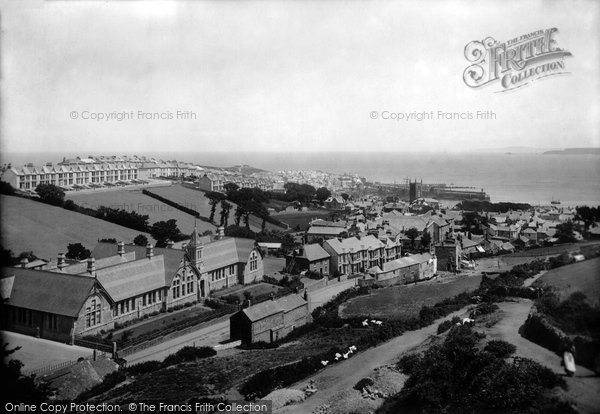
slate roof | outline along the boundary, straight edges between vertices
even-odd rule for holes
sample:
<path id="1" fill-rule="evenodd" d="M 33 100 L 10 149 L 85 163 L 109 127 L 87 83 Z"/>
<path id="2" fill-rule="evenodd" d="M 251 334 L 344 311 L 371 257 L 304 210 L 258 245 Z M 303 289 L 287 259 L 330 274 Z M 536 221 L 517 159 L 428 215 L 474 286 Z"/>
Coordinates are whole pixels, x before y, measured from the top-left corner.
<path id="1" fill-rule="evenodd" d="M 307 230 L 307 234 L 310 235 L 332 235 L 336 236 L 347 231 L 345 228 L 337 227 L 315 226 L 316 227 L 311 227 Z"/>
<path id="2" fill-rule="evenodd" d="M 95 276 L 111 297 L 116 302 L 137 296 L 143 293 L 158 289 L 165 287 L 165 272 L 164 257 L 160 255 L 150 258 L 152 259 L 145 258 L 96 270 Z"/>
<path id="3" fill-rule="evenodd" d="M 182 261 L 184 257 L 184 251 L 179 249 L 163 248 L 154 247 L 153 251 L 155 256 L 159 255 L 163 255 L 165 273 L 163 277 L 163 286 L 170 286 L 173 279 L 182 265 Z M 117 255 L 117 244 L 99 242 L 93 249 L 91 257 L 95 257 L 96 261 L 100 259 L 112 256 Z M 135 252 L 135 257 L 139 259 L 146 257 L 146 246 L 129 245 L 125 245 L 125 253 Z"/>
<path id="4" fill-rule="evenodd" d="M 307 244 L 303 246 L 303 254 L 296 257 L 306 258 L 310 262 L 319 260 L 326 259 L 330 258 L 330 255 L 318 244 Z"/>
<path id="5" fill-rule="evenodd" d="M 331 239 L 324 242 L 327 244 L 338 254 L 350 253 L 352 251 L 356 252 L 364 250 L 375 249 L 380 248 L 386 246 L 382 242 L 372 235 L 368 235 L 359 239 L 355 237 L 347 238 L 341 240 L 335 239 Z"/>
<path id="6" fill-rule="evenodd" d="M 224 238 L 204 245 L 202 252 L 202 256 L 203 264 L 202 271 L 211 271 L 226 266 L 238 263 L 247 263 L 249 256 L 255 245 L 254 239 L 236 238 Z"/>
<path id="7" fill-rule="evenodd" d="M 273 300 L 269 300 L 247 308 L 241 311 L 248 317 L 250 321 L 254 322 L 281 312 L 287 312 L 307 304 L 307 303 L 303 298 L 298 295 L 293 294 Z"/>
<path id="8" fill-rule="evenodd" d="M 134 252 L 125 253 L 123 256 L 118 255 L 115 250 L 115 254 L 116 255 L 95 260 L 95 268 L 98 269 L 111 266 L 118 264 L 127 262 L 132 261 L 136 259 L 136 253 Z M 87 260 L 79 263 L 73 264 L 66 267 L 61 270 L 65 273 L 72 274 L 81 274 L 87 272 L 87 265 L 88 267 Z"/>
<path id="9" fill-rule="evenodd" d="M 71 317 L 77 316 L 97 281 L 93 277 L 66 274 L 39 270 L 16 268 L 2 268 L 0 276 L 2 279 L 14 276 L 13 284 L 7 304 L 12 306 Z"/>

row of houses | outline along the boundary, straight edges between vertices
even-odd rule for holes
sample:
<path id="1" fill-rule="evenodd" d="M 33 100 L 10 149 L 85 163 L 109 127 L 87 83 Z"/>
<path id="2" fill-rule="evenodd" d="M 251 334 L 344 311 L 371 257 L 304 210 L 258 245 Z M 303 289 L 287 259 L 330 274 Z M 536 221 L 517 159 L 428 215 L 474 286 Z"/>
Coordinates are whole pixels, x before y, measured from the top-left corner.
<path id="1" fill-rule="evenodd" d="M 248 284 L 262 279 L 264 272 L 262 257 L 253 240 L 237 238 L 220 238 L 212 241 L 208 236 L 200 237 L 195 229 L 189 244 L 182 249 L 145 247 L 132 245 L 100 243 L 93 249 L 92 256 L 85 262 L 68 265 L 62 256 L 42 270 L 27 268 L 2 268 L 0 278 L 3 307 L 2 324 L 4 329 L 61 341 L 72 341 L 77 336 L 93 335 L 99 332 L 113 329 L 115 324 L 140 318 L 147 314 L 184 304 L 204 300 L 214 291 L 240 284 Z"/>
<path id="2" fill-rule="evenodd" d="M 234 174 L 226 175 L 227 174 L 205 173 L 198 178 L 197 183 L 197 188 L 201 190 L 215 192 L 225 192 L 225 184 L 232 183 L 237 185 L 241 188 L 258 188 L 264 191 L 273 191 L 274 187 L 273 181 L 267 179 Z"/>

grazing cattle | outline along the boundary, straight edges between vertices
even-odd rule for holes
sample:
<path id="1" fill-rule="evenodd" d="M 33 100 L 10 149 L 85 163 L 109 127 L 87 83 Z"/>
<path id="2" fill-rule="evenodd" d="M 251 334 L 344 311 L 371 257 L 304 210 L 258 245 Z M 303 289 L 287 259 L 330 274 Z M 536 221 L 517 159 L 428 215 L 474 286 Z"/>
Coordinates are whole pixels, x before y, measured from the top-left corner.
<path id="1" fill-rule="evenodd" d="M 368 321 L 366 320 L 362 322 L 362 326 L 368 326 Z"/>
<path id="2" fill-rule="evenodd" d="M 470 324 L 474 323 L 474 320 L 470 318 L 464 318 L 462 321 L 463 324 Z"/>
<path id="3" fill-rule="evenodd" d="M 383 325 L 382 324 L 382 321 L 375 321 L 374 323 L 379 326 Z"/>
<path id="4" fill-rule="evenodd" d="M 340 359 L 342 356 L 340 353 L 336 353 L 335 355 L 335 359 L 336 361 Z"/>
<path id="5" fill-rule="evenodd" d="M 351 347 L 350 345 L 350 349 L 353 351 L 357 351 L 357 350 L 356 346 L 352 345 Z"/>
<path id="6" fill-rule="evenodd" d="M 325 366 L 330 362 L 328 360 L 324 361 L 322 359 L 321 363 L 324 367 Z"/>
<path id="7" fill-rule="evenodd" d="M 371 320 L 372 321 L 370 322 L 374 324 L 378 322 L 375 320 Z"/>
<path id="8" fill-rule="evenodd" d="M 348 352 L 349 353 L 344 353 L 343 356 L 344 359 L 348 359 L 348 357 L 350 353 Z"/>

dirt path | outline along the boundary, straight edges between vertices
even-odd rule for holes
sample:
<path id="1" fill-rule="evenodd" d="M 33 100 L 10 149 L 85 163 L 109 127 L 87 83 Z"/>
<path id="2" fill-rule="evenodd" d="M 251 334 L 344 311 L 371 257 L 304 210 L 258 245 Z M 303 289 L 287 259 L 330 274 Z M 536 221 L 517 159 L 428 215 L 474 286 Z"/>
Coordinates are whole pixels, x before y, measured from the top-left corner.
<path id="1" fill-rule="evenodd" d="M 517 348 L 516 355 L 534 360 L 555 372 L 562 375 L 564 371 L 561 365 L 559 356 L 549 350 L 538 345 L 522 337 L 518 331 L 527 318 L 533 302 L 526 299 L 521 299 L 515 302 L 504 302 L 498 304 L 504 316 L 497 324 L 490 328 L 484 330 L 489 339 L 500 339 L 514 344 Z M 600 409 L 600 378 L 587 368 L 577 365 L 577 371 L 575 377 L 564 377 L 569 387 L 567 394 L 575 401 L 581 413 L 598 413 Z"/>
<path id="2" fill-rule="evenodd" d="M 373 370 L 378 367 L 395 361 L 398 356 L 423 342 L 431 335 L 436 334 L 438 324 L 444 320 L 465 314 L 466 307 L 444 318 L 439 319 L 429 326 L 415 331 L 408 332 L 383 344 L 359 353 L 347 360 L 327 368 L 317 374 L 291 386 L 290 388 L 301 389 L 308 385 L 310 380 L 314 380 L 315 384 L 319 391 L 314 395 L 298 405 L 284 407 L 276 412 L 281 413 L 296 413 L 303 414 L 310 413 L 319 407 L 336 399 L 339 394 L 351 388 L 361 379 L 371 375 Z"/>

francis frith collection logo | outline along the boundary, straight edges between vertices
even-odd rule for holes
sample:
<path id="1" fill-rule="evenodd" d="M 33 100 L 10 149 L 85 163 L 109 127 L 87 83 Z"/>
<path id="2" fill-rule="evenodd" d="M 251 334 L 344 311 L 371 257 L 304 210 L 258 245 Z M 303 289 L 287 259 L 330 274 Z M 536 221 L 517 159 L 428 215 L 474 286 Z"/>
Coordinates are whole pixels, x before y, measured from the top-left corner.
<path id="1" fill-rule="evenodd" d="M 464 51 L 465 57 L 471 64 L 464 70 L 463 77 L 465 84 L 472 88 L 478 88 L 488 85 L 499 84 L 498 93 L 516 89 L 527 85 L 536 80 L 551 76 L 569 73 L 566 69 L 564 58 L 572 56 L 570 52 L 558 47 L 555 37 L 558 31 L 557 27 L 543 30 L 539 30 L 519 36 L 505 42 L 500 42 L 490 37 L 480 41 L 473 41 L 467 44 Z"/>

